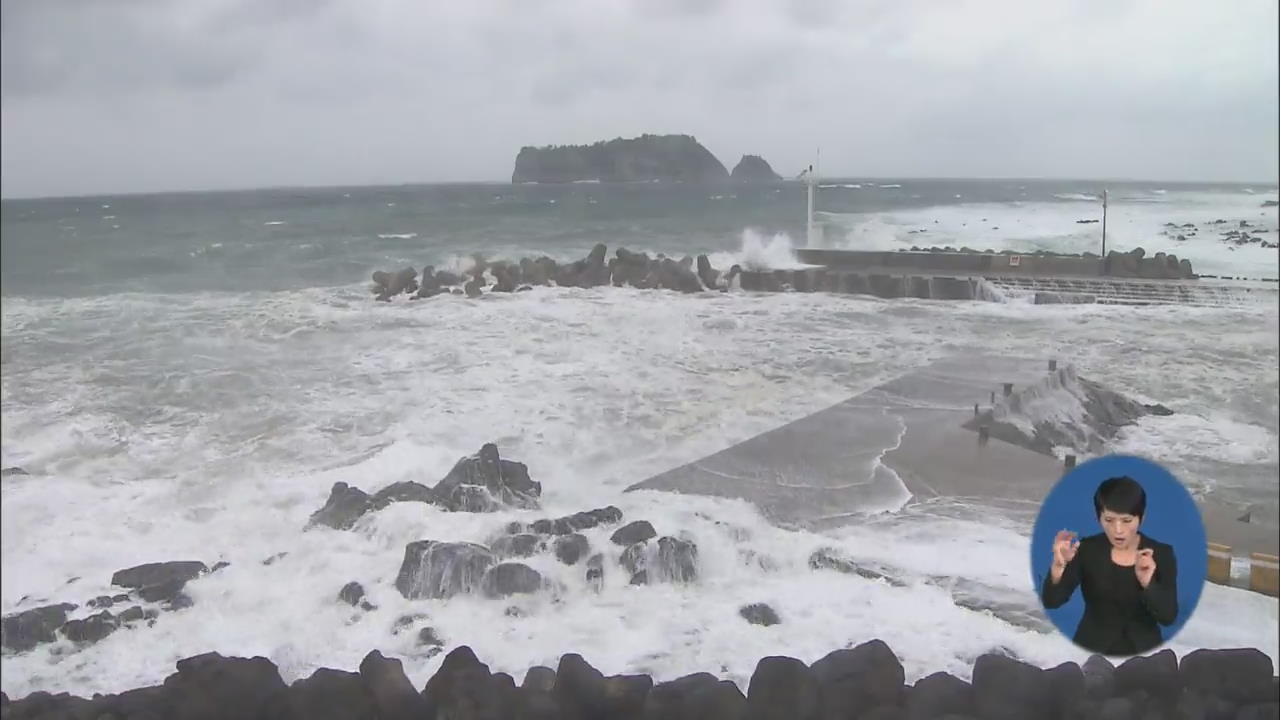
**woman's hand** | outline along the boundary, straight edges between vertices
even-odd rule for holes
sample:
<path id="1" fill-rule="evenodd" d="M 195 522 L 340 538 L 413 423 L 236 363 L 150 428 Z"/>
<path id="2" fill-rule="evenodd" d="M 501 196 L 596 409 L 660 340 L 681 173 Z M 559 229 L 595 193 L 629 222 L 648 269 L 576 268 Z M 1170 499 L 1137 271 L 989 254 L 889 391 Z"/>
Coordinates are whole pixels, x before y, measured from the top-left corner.
<path id="1" fill-rule="evenodd" d="M 1152 579 L 1157 566 L 1154 557 L 1154 551 L 1151 549 L 1143 549 L 1138 552 L 1136 561 L 1134 566 L 1135 574 L 1140 585 L 1144 588 L 1148 586 Z"/>
<path id="2" fill-rule="evenodd" d="M 1055 537 L 1053 544 L 1053 563 L 1051 569 L 1051 575 L 1053 582 L 1059 581 L 1066 566 L 1076 555 L 1080 543 L 1075 533 L 1065 530 L 1060 530 Z"/>

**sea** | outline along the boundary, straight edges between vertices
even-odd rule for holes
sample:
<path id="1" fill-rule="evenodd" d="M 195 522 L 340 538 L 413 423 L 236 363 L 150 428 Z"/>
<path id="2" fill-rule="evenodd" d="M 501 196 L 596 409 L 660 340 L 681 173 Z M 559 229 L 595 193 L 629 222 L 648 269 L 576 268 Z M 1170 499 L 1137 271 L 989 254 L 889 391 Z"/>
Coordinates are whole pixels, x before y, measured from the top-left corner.
<path id="1" fill-rule="evenodd" d="M 967 353 L 1055 358 L 1115 390 L 1177 411 L 1126 428 L 1107 450 L 1156 457 L 1198 494 L 1251 511 L 1259 522 L 1277 523 L 1280 337 L 1275 301 L 1228 307 L 1035 305 L 1024 299 L 968 303 L 823 294 L 679 293 L 607 287 L 378 303 L 370 292 L 371 272 L 409 267 L 462 270 L 480 257 L 579 259 L 596 243 L 677 257 L 707 253 L 714 266 L 792 267 L 806 239 L 805 188 L 801 184 L 703 186 L 665 183 L 540 185 L 478 183 L 3 200 L 0 245 L 2 464 L 29 472 L 0 479 L 0 613 L 63 601 L 79 603 L 109 593 L 113 571 L 145 562 L 194 559 L 231 565 L 188 586 L 195 605 L 80 649 L 62 641 L 0 658 L 0 688 L 13 698 L 38 690 L 86 695 L 160 683 L 180 658 L 207 652 L 268 657 L 290 682 L 325 666 L 352 671 L 372 648 L 399 658 L 419 688 L 443 659 L 392 627 L 404 613 L 424 613 L 448 646 L 469 644 L 489 667 L 515 676 L 574 651 L 607 674 L 648 672 L 660 681 L 703 670 L 745 684 L 760 657 L 783 654 L 811 662 L 832 650 L 880 637 L 900 655 L 909 682 L 940 670 L 967 679 L 976 656 L 995 650 L 1044 666 L 1086 657 L 1065 638 L 962 607 L 935 584 L 901 586 L 807 567 L 809 554 L 821 546 L 923 575 L 948 575 L 1033 601 L 1028 525 L 998 511 L 966 518 L 889 512 L 822 533 L 774 527 L 745 501 L 624 491 L 625 487 L 831 405 L 938 359 Z M 1277 186 L 1084 181 L 825 178 L 817 192 L 820 247 L 881 250 L 936 246 L 1101 253 L 1102 192 L 1107 191 L 1106 249 L 1175 253 L 1206 275 L 1276 279 L 1277 250 L 1225 242 L 1225 227 L 1277 241 Z M 506 523 L 610 506 L 698 543 L 701 575 L 694 584 L 632 587 L 615 571 L 598 594 L 587 589 L 577 569 L 537 564 L 567 589 L 520 599 L 407 601 L 392 586 L 407 543 L 419 539 L 487 541 Z M 405 502 L 368 515 L 352 530 L 302 529 L 337 481 L 373 491 L 398 480 L 434 483 L 486 441 L 527 466 L 544 488 L 543 510 L 474 515 Z M 1211 584 L 1171 648 L 1255 647 L 1279 660 L 1277 599 Z M 771 627 L 747 625 L 737 609 L 753 601 L 771 604 L 783 621 Z M 360 581 L 376 610 L 360 611 L 336 600 L 340 587 Z M 607 545 L 608 529 L 588 532 L 593 547 Z"/>

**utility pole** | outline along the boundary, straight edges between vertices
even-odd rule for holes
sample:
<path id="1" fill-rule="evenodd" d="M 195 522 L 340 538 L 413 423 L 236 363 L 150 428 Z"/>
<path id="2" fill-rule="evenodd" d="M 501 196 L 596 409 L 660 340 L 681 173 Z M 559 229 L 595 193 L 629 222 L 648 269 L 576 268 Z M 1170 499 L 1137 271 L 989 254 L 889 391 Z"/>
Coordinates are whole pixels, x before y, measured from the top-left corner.
<path id="1" fill-rule="evenodd" d="M 1106 238 L 1106 220 L 1108 201 L 1108 191 L 1104 188 L 1102 203 L 1103 210 L 1102 225 L 1102 266 L 1104 270 L 1104 274 L 1109 274 L 1107 265 Z"/>

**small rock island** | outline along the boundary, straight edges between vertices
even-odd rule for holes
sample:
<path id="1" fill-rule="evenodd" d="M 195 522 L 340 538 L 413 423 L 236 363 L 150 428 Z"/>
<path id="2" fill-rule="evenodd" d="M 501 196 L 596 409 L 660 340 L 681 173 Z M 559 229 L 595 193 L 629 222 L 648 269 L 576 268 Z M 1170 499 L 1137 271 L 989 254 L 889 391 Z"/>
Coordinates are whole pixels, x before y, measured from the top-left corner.
<path id="1" fill-rule="evenodd" d="M 743 155 L 740 161 L 734 168 L 730 177 L 736 182 L 776 182 L 782 179 L 760 155 Z"/>
<path id="2" fill-rule="evenodd" d="M 586 145 L 522 147 L 517 156 L 512 177 L 512 183 L 633 182 L 655 182 L 717 183 L 729 181 L 730 175 L 724 164 L 691 135 L 677 134 L 661 135 L 645 134 L 635 138 L 618 138 Z M 766 162 L 757 156 L 745 156 L 735 171 L 735 180 L 742 171 L 753 180 L 766 173 L 773 179 L 778 179 Z"/>

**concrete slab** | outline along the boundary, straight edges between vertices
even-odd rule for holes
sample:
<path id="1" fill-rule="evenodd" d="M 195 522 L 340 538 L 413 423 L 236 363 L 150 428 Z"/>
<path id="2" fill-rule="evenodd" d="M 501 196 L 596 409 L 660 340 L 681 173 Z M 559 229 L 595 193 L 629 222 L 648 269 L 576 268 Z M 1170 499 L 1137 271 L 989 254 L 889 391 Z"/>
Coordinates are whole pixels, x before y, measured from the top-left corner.
<path id="1" fill-rule="evenodd" d="M 1059 459 L 995 439 L 982 444 L 977 433 L 961 426 L 973 416 L 975 403 L 984 412 L 1009 382 L 1016 388 L 1040 381 L 1048 371 L 1048 360 L 984 356 L 948 358 L 900 377 L 865 393 L 691 463 L 660 474 L 628 488 L 739 498 L 753 502 L 770 521 L 785 527 L 820 529 L 855 522 L 865 514 L 940 498 L 975 502 L 975 513 L 994 506 L 1029 521 L 1064 470 Z M 1278 554 L 1280 537 L 1275 528 L 1237 521 L 1238 513 L 1209 502 L 1202 508 L 1209 540 L 1230 545 L 1237 558 L 1255 552 Z"/>

